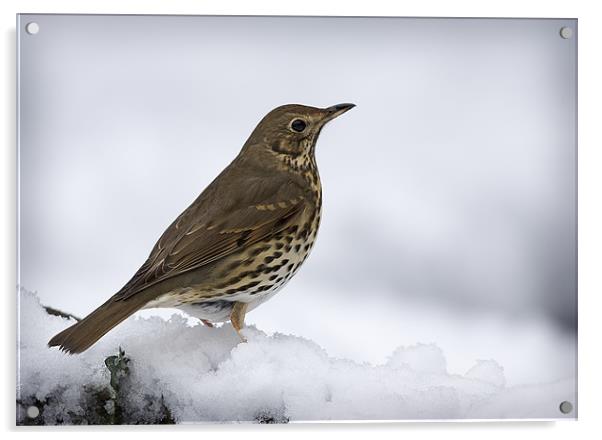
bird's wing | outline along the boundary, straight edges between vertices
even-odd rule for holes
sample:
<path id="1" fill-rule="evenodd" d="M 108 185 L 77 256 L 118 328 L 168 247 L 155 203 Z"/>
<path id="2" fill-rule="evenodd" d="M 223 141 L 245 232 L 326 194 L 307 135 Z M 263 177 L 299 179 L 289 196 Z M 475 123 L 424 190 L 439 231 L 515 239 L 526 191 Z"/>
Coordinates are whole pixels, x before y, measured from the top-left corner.
<path id="1" fill-rule="evenodd" d="M 293 180 L 281 177 L 243 177 L 232 180 L 230 185 L 218 184 L 219 178 L 203 192 L 196 201 L 173 222 L 156 244 L 148 259 L 129 282 L 115 295 L 115 299 L 124 300 L 157 283 L 203 266 L 276 234 L 287 228 L 306 207 L 307 194 L 301 185 Z"/>

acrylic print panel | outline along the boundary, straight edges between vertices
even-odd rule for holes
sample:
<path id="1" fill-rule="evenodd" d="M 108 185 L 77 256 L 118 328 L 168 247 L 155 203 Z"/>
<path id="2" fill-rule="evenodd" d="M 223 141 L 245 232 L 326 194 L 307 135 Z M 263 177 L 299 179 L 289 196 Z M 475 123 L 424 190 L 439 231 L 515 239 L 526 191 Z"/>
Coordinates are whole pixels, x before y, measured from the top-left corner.
<path id="1" fill-rule="evenodd" d="M 335 420 L 531 419 L 576 418 L 576 81 L 577 21 L 570 19 L 485 19 L 24 15 L 18 16 L 19 171 L 19 243 L 18 424 L 268 422 Z M 227 166 L 229 170 L 178 221 L 171 224 Z M 115 294 L 106 307 L 76 324 Z"/>

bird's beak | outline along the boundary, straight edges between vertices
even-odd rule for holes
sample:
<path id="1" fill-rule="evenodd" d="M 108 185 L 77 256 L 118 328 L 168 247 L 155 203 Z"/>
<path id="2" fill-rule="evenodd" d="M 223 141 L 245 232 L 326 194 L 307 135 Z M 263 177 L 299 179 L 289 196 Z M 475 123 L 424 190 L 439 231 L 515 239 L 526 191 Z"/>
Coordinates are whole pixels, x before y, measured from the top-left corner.
<path id="1" fill-rule="evenodd" d="M 325 113 L 323 120 L 323 124 L 341 115 L 351 109 L 355 107 L 355 104 L 349 103 L 342 103 L 323 109 Z"/>

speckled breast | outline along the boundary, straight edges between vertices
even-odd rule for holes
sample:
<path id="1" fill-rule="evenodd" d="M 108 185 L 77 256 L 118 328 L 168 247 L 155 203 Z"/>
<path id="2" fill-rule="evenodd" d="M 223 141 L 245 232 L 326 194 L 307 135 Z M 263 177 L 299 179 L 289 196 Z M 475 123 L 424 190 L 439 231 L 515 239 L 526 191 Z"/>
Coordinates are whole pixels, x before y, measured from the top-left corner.
<path id="1" fill-rule="evenodd" d="M 227 260 L 215 270 L 222 272 L 215 278 L 224 280 L 213 286 L 192 286 L 167 293 L 158 299 L 147 305 L 147 307 L 176 307 L 195 317 L 214 322 L 221 322 L 229 320 L 234 301 L 249 303 L 248 311 L 264 302 L 280 290 L 299 269 L 309 255 L 316 238 L 321 216 L 321 203 L 318 203 L 315 209 L 306 210 L 295 224 L 266 241 L 261 241 Z"/>

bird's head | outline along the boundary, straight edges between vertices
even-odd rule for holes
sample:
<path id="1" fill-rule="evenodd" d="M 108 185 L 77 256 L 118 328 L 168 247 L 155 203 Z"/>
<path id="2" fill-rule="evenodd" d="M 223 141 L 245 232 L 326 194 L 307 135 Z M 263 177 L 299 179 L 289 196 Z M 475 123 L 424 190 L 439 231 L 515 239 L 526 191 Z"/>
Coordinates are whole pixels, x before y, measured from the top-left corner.
<path id="1" fill-rule="evenodd" d="M 339 116 L 354 107 L 354 104 L 344 103 L 325 108 L 319 108 L 295 104 L 283 105 L 272 110 L 261 120 L 247 141 L 243 150 L 263 149 L 273 155 L 291 159 L 297 158 L 301 156 L 313 156 L 316 142 L 322 129 L 326 123 Z"/>

